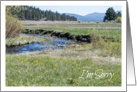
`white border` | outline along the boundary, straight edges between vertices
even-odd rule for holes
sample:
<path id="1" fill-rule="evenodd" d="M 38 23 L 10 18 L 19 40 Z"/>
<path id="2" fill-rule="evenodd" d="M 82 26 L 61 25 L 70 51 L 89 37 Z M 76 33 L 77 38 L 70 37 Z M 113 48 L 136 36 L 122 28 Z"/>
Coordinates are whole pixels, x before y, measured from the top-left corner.
<path id="1" fill-rule="evenodd" d="M 126 1 L 1 1 L 1 44 L 2 42 L 1 49 L 1 81 L 1 91 L 126 91 Z M 58 5 L 62 6 L 67 5 L 73 5 L 77 6 L 82 5 L 99 5 L 104 6 L 109 5 L 118 5 L 122 6 L 122 82 L 122 86 L 120 87 L 88 87 L 6 87 L 5 84 L 5 6 L 8 5 Z"/>

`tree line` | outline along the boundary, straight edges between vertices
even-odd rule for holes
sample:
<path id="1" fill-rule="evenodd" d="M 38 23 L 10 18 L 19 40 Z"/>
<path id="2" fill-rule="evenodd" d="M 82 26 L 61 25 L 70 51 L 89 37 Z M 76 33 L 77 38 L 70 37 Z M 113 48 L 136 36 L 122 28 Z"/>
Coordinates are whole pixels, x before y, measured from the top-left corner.
<path id="1" fill-rule="evenodd" d="M 44 19 L 46 21 L 50 20 L 53 21 L 57 20 L 60 21 L 58 20 L 63 21 L 77 21 L 77 18 L 73 16 L 70 16 L 65 14 L 61 14 L 56 11 L 57 12 L 51 12 L 53 11 L 49 10 L 44 11 L 40 9 L 35 7 L 36 6 L 32 7 L 34 6 L 6 6 L 6 11 L 7 15 L 12 15 L 14 17 L 18 18 L 20 20 L 37 20 Z"/>

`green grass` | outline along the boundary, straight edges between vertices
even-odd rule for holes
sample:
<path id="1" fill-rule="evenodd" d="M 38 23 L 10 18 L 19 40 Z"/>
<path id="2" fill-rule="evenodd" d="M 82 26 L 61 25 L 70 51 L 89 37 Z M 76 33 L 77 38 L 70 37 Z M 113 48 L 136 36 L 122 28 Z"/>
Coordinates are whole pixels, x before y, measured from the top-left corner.
<path id="1" fill-rule="evenodd" d="M 34 36 L 29 36 L 21 34 L 17 37 L 13 38 L 7 38 L 6 41 L 6 46 L 15 46 L 19 45 L 28 44 L 34 42 L 40 42 L 48 40 L 48 39 L 41 38 Z"/>
<path id="2" fill-rule="evenodd" d="M 36 27 L 30 28 L 32 27 L 27 27 L 25 28 L 36 29 L 41 28 L 42 29 L 49 30 L 53 30 L 61 32 L 68 32 L 72 34 L 79 35 L 88 35 L 94 33 L 98 34 L 99 35 L 105 35 L 109 37 L 113 37 L 111 36 L 120 38 L 121 37 L 120 33 L 121 35 L 121 29 L 117 29 L 105 28 L 67 28 L 53 27 Z"/>
<path id="3" fill-rule="evenodd" d="M 6 58 L 6 86 L 121 86 L 121 65 L 109 63 L 110 62 L 102 63 L 103 64 L 93 63 L 95 62 L 91 60 L 93 59 L 86 59 L 86 58 L 82 60 L 74 59 L 62 58 L 56 58 L 45 56 L 38 56 L 16 55 L 8 55 L 7 53 Z M 103 73 L 110 73 L 114 74 L 111 80 L 109 75 L 107 78 L 107 76 L 99 79 L 96 79 L 94 78 L 98 76 L 87 77 L 87 76 L 85 73 L 82 80 L 80 77 L 82 76 L 83 70 L 88 70 L 89 73 L 94 73 L 99 69 L 103 69 Z M 102 73 L 97 72 L 99 76 Z M 90 67 L 90 69 L 87 69 L 87 67 Z"/>
<path id="4" fill-rule="evenodd" d="M 26 25 L 23 21 L 24 28 L 33 29 L 38 29 L 53 30 L 61 32 L 68 32 L 75 35 L 90 35 L 95 34 L 100 36 L 115 37 L 113 38 L 120 40 L 121 42 L 121 23 L 104 23 L 102 22 L 98 23 L 92 22 L 94 23 L 82 22 L 84 23 L 72 22 L 42 22 L 38 21 L 40 22 L 36 24 L 35 22 L 28 22 Z"/>

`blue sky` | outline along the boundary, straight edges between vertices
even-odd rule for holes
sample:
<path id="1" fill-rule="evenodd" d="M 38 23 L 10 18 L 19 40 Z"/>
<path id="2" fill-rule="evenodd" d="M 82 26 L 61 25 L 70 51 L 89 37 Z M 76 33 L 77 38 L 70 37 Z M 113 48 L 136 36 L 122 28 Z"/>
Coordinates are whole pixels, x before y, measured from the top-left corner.
<path id="1" fill-rule="evenodd" d="M 84 15 L 95 12 L 103 13 L 107 12 L 105 11 L 110 7 L 114 7 L 112 8 L 116 11 L 120 11 L 119 10 L 121 11 L 121 6 L 34 6 L 40 8 L 42 10 L 50 10 L 56 12 L 54 11 L 58 11 L 60 13 L 72 13 L 82 15 Z"/>

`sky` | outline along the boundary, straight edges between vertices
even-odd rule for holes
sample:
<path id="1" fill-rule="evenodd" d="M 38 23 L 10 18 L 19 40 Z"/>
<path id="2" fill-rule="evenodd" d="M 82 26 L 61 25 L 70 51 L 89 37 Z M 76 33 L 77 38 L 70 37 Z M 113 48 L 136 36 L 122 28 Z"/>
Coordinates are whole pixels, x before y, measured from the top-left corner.
<path id="1" fill-rule="evenodd" d="M 34 6 L 40 8 L 42 10 L 50 10 L 54 12 L 56 12 L 56 11 L 60 13 L 72 13 L 82 15 L 84 15 L 96 12 L 101 13 L 105 13 L 106 11 L 109 7 L 114 7 L 112 8 L 116 11 L 121 11 L 121 6 Z"/>

